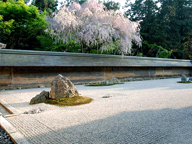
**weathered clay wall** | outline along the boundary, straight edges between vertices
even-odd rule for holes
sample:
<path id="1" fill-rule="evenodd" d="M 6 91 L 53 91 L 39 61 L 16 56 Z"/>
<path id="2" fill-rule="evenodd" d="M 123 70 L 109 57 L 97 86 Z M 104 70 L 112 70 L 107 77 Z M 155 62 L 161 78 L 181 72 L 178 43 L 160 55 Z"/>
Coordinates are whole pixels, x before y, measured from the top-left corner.
<path id="1" fill-rule="evenodd" d="M 188 75 L 192 74 L 191 73 L 191 69 L 189 68 L 155 68 L 149 67 L 145 68 L 135 67 L 0 67 L 0 89 L 11 89 L 24 88 L 41 87 L 45 87 L 50 86 L 51 81 L 59 74 L 61 74 L 66 77 L 67 77 L 73 82 L 76 84 L 81 84 L 91 82 L 89 83 L 103 82 L 104 80 L 116 77 L 117 78 L 126 80 L 128 78 L 142 78 L 147 79 L 160 78 L 164 78 L 180 76 L 183 74 Z"/>
<path id="2" fill-rule="evenodd" d="M 50 86 L 51 81 L 59 74 L 69 78 L 73 82 L 77 84 L 101 82 L 114 77 L 124 80 L 130 79 L 145 78 L 143 79 L 163 78 L 181 76 L 182 74 L 189 75 L 191 74 L 192 64 L 190 60 L 186 60 L 166 59 L 139 57 L 108 55 L 84 54 L 67 53 L 59 52 L 52 52 L 30 51 L 0 49 L 0 89 L 9 89 L 22 88 L 39 87 Z"/>

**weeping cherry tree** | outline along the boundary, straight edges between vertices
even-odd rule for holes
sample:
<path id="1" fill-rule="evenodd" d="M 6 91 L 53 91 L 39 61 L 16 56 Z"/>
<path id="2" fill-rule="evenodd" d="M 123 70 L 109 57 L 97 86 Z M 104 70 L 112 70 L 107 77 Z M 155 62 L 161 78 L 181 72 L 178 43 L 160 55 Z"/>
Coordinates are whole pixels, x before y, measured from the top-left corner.
<path id="1" fill-rule="evenodd" d="M 82 53 L 84 46 L 88 47 L 97 46 L 97 51 L 98 49 L 105 50 L 109 50 L 113 47 L 111 46 L 114 42 L 118 42 L 118 49 L 115 49 L 120 53 L 131 53 L 131 47 L 133 42 L 140 46 L 141 46 L 141 39 L 140 34 L 139 23 L 135 22 L 131 22 L 128 18 L 124 17 L 122 13 L 119 11 L 107 10 L 103 3 L 99 2 L 99 3 L 95 0 L 90 0 L 81 5 L 75 2 L 74 2 L 68 7 L 64 5 L 58 13 L 50 20 L 50 24 L 49 31 L 52 37 L 55 41 L 55 43 L 61 42 L 66 43 L 71 40 L 75 40 L 76 42 L 81 44 L 82 48 Z"/>

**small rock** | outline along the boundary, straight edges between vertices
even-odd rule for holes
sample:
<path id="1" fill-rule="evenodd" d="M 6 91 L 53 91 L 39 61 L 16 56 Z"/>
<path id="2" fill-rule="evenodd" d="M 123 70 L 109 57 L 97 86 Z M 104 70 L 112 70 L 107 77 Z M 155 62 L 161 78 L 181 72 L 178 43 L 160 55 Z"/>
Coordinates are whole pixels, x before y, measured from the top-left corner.
<path id="1" fill-rule="evenodd" d="M 36 114 L 47 110 L 45 109 L 39 108 L 37 109 L 31 110 L 27 112 L 27 111 L 23 113 L 26 114 Z"/>
<path id="2" fill-rule="evenodd" d="M 181 78 L 181 82 L 183 83 L 187 82 L 187 77 L 183 74 Z"/>
<path id="3" fill-rule="evenodd" d="M 111 95 L 107 95 L 105 96 L 101 97 L 103 98 L 109 98 L 113 96 Z"/>
<path id="4" fill-rule="evenodd" d="M 192 82 L 192 78 L 191 76 L 188 80 L 188 82 Z"/>
<path id="5" fill-rule="evenodd" d="M 32 111 L 32 114 L 39 113 L 40 113 L 40 109 L 36 109 Z"/>
<path id="6" fill-rule="evenodd" d="M 109 83 L 109 81 L 107 79 L 104 83 L 106 84 L 104 85 L 108 85 Z"/>
<path id="7" fill-rule="evenodd" d="M 112 96 L 104 96 L 101 98 L 110 98 Z"/>
<path id="8" fill-rule="evenodd" d="M 45 86 L 43 85 L 39 85 L 38 88 L 45 88 Z"/>

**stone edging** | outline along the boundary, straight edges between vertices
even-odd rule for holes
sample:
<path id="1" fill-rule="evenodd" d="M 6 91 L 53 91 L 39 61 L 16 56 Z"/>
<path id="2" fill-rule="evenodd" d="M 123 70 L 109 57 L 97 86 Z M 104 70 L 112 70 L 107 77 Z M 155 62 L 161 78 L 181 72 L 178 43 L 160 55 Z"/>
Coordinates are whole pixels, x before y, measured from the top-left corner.
<path id="1" fill-rule="evenodd" d="M 21 115 L 21 112 L 17 110 L 13 107 L 8 104 L 3 100 L 0 100 L 0 104 L 10 113 L 10 115 L 6 115 L 4 116 L 5 118 L 19 115 L 20 113 Z"/>

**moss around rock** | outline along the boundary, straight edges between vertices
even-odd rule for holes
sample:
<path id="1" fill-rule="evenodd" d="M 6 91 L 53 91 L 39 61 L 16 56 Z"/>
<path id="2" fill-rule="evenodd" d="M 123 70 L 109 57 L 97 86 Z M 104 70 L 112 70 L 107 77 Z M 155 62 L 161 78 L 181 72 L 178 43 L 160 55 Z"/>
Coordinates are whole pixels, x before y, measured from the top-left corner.
<path id="1" fill-rule="evenodd" d="M 76 96 L 75 97 L 67 98 L 63 98 L 55 100 L 51 99 L 48 99 L 44 101 L 44 103 L 56 105 L 61 106 L 72 106 L 86 104 L 91 103 L 89 102 L 93 101 L 93 99 L 88 97 Z"/>
<path id="2" fill-rule="evenodd" d="M 123 83 L 114 83 L 110 84 L 101 83 L 97 84 L 89 84 L 85 86 L 110 86 L 118 84 L 125 84 Z"/>
<path id="3" fill-rule="evenodd" d="M 176 83 L 183 83 L 187 84 L 192 83 L 192 82 L 187 81 L 185 82 L 179 81 Z"/>
<path id="4" fill-rule="evenodd" d="M 122 82 L 120 80 L 116 78 L 111 78 L 113 79 L 109 79 L 104 82 L 106 85 L 111 84 L 120 84 Z"/>

